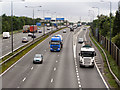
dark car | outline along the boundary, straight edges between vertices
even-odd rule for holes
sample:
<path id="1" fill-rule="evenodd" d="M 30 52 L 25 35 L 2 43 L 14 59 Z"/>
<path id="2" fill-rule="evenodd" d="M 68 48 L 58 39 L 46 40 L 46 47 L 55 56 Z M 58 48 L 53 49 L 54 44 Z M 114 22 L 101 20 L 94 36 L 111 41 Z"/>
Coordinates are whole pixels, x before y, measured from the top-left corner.
<path id="1" fill-rule="evenodd" d="M 33 35 L 30 37 L 35 38 L 36 38 L 36 35 Z"/>
<path id="2" fill-rule="evenodd" d="M 74 31 L 74 28 L 70 28 L 70 31 Z"/>

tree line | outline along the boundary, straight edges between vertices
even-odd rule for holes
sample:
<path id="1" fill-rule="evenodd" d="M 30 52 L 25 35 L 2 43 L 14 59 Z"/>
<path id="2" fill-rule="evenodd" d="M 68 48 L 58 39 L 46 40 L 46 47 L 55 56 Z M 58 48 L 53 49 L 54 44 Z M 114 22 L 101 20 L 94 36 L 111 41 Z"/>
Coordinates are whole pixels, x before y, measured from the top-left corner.
<path id="1" fill-rule="evenodd" d="M 91 27 L 95 32 L 96 28 L 99 28 L 99 33 L 109 39 L 110 37 L 110 18 L 111 20 L 111 32 L 112 42 L 116 44 L 118 47 L 119 49 L 120 47 L 120 8 L 117 12 L 116 10 L 116 14 L 114 17 L 111 13 L 110 16 L 102 15 L 98 16 L 98 19 L 94 20 L 91 25 Z"/>
<path id="2" fill-rule="evenodd" d="M 2 16 L 2 32 L 11 32 L 11 23 L 13 23 L 13 31 L 17 30 L 21 30 L 22 29 L 24 25 L 32 25 L 37 23 L 35 22 L 40 22 L 41 19 L 40 18 L 34 19 L 34 23 L 32 18 L 21 16 L 23 17 L 13 16 L 12 18 L 12 22 L 11 20 L 11 16 L 6 16 L 8 15 L 4 14 Z"/>

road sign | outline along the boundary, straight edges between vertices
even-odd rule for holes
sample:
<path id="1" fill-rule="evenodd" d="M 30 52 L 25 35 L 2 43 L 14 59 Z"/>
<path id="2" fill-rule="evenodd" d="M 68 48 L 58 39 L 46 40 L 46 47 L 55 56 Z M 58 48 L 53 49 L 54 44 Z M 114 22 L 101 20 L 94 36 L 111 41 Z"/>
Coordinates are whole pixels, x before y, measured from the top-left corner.
<path id="1" fill-rule="evenodd" d="M 64 18 L 56 18 L 56 20 L 60 21 L 64 21 Z"/>
<path id="2" fill-rule="evenodd" d="M 37 26 L 41 26 L 41 23 L 36 23 Z"/>
<path id="3" fill-rule="evenodd" d="M 46 17 L 43 19 L 47 20 L 51 20 L 51 18 L 50 17 Z"/>

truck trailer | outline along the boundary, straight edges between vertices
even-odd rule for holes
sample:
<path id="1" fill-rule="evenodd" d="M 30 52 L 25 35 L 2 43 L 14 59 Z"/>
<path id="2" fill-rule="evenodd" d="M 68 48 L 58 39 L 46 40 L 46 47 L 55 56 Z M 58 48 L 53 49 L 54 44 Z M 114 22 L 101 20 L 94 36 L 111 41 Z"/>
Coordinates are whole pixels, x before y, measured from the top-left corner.
<path id="1" fill-rule="evenodd" d="M 37 25 L 32 26 L 34 25 L 30 26 L 30 32 L 32 33 L 35 32 L 33 33 L 37 32 Z"/>

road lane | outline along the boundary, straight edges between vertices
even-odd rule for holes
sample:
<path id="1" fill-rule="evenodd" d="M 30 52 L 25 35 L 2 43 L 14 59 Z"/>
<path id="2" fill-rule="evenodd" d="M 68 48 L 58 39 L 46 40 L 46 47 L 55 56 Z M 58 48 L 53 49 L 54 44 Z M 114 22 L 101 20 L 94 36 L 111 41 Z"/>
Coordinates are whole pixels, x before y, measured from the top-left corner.
<path id="1" fill-rule="evenodd" d="M 21 46 L 21 45 L 25 45 L 27 43 L 22 43 L 22 39 L 23 37 L 28 37 L 28 41 L 29 39 L 29 41 L 33 39 L 30 37 L 29 38 L 28 35 L 28 33 L 21 33 L 23 32 L 19 33 L 13 34 L 13 48 L 15 49 Z M 7 39 L 2 39 L 2 44 L 1 42 L 2 46 L 2 56 L 10 52 L 11 50 L 11 38 Z M 39 32 L 35 33 L 36 37 L 39 37 L 43 35 L 43 31 L 42 33 L 37 33 Z M 46 26 L 45 28 L 45 33 L 52 31 L 51 30 L 47 30 Z M 43 28 L 39 29 L 42 30 L 43 30 Z"/>
<path id="2" fill-rule="evenodd" d="M 44 77 L 45 81 L 47 81 L 47 77 L 49 77 L 50 72 L 51 73 L 50 69 L 47 73 L 48 74 L 43 75 L 42 73 L 45 72 L 43 71 L 49 69 L 50 66 L 54 66 L 54 65 L 53 61 L 54 63 L 56 59 L 52 57 L 56 57 L 56 53 L 51 53 L 49 50 L 49 46 L 48 41 L 49 43 L 50 38 L 46 40 L 37 47 L 27 55 L 24 57 L 23 57 L 21 61 L 17 64 L 9 71 L 5 74 L 4 74 L 2 78 L 3 78 L 3 87 L 9 87 L 14 88 L 19 87 L 19 85 L 21 86 L 22 85 L 20 81 L 21 81 L 26 77 L 24 76 L 28 76 L 26 74 L 30 73 L 30 69 L 32 66 L 33 68 L 34 66 L 33 71 L 36 70 L 36 69 L 34 69 L 38 66 L 38 68 L 41 68 L 39 67 L 43 66 L 41 71 L 40 73 L 39 69 L 38 69 L 37 68 L 38 75 L 39 75 L 43 77 Z M 38 65 L 33 65 L 32 62 L 33 58 L 36 53 L 41 53 L 42 52 L 44 56 L 45 54 L 44 59 L 45 59 L 43 63 L 43 65 Z M 60 30 L 60 34 L 64 34 L 63 35 L 63 38 L 65 38 L 66 34 L 61 33 L 63 32 L 61 31 Z M 35 76 L 37 75 L 34 73 L 30 74 L 32 77 L 32 75 Z M 25 81 L 30 80 L 31 80 L 31 78 L 27 79 L 27 77 Z M 27 86 L 23 86 L 21 87 L 26 87 L 30 85 L 24 84 L 25 85 Z M 43 76 L 47 75 L 49 75 L 45 77 Z M 35 80 L 34 82 L 30 81 L 33 83 L 35 83 Z M 14 78 L 11 77 L 14 75 Z M 40 79 L 41 83 L 43 82 Z M 11 81 L 13 83 L 8 82 Z M 58 31 L 57 33 L 59 33 Z M 35 78 L 34 76 L 33 78 Z M 36 78 L 38 78 L 37 76 Z M 40 87 L 39 85 L 38 87 Z M 45 51 L 46 50 L 48 51 Z M 54 55 L 51 55 L 52 54 Z M 45 64 L 47 65 L 44 65 Z M 9 78 L 9 81 L 8 80 Z M 48 82 L 47 83 L 48 85 Z"/>
<path id="3" fill-rule="evenodd" d="M 79 69 L 79 72 L 80 80 L 82 88 L 106 88 L 103 81 L 102 80 L 96 68 L 97 67 L 91 68 L 80 68 L 79 63 L 79 57 L 78 53 L 80 52 L 80 48 L 82 47 L 82 44 L 78 44 L 77 42 L 77 61 Z M 78 37 L 83 37 L 85 41 L 85 39 L 84 35 L 86 33 L 85 29 L 83 32 L 85 33 L 83 34 L 84 33 L 80 33 Z M 85 35 L 86 36 L 87 35 L 87 39 L 86 37 L 87 41 L 89 41 L 88 36 L 88 34 Z M 100 52 L 95 52 L 98 53 Z"/>

